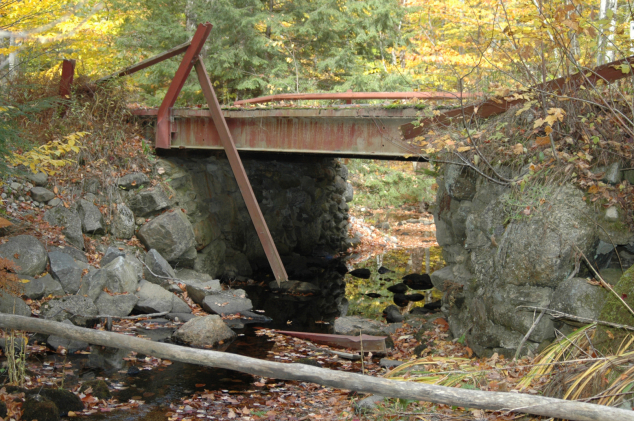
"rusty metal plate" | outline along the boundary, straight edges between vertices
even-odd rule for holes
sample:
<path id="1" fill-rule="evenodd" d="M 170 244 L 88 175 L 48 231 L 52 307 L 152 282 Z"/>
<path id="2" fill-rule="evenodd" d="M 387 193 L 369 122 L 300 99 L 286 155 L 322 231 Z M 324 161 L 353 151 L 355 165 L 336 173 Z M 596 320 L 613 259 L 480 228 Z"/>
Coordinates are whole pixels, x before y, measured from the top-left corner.
<path id="1" fill-rule="evenodd" d="M 372 158 L 372 156 L 395 157 L 406 157 L 420 154 L 420 149 L 401 140 L 399 127 L 416 119 L 419 109 L 352 108 L 330 109 L 283 109 L 265 110 L 223 111 L 228 127 L 239 151 L 334 154 Z M 209 110 L 173 109 L 171 113 L 172 127 L 171 147 L 193 149 L 224 149 Z M 149 116 L 155 115 L 155 110 L 136 110 L 134 114 Z"/>

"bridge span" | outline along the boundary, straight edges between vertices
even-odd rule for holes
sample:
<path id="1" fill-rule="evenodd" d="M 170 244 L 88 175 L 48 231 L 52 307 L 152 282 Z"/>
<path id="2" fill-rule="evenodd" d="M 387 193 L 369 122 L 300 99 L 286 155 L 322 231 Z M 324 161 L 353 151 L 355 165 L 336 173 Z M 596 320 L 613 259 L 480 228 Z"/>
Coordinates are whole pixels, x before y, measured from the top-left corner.
<path id="1" fill-rule="evenodd" d="M 399 127 L 420 118 L 421 110 L 414 108 L 395 108 L 371 106 L 342 105 L 323 108 L 289 108 L 223 109 L 222 113 L 238 151 L 243 152 L 272 152 L 314 154 L 359 158 L 410 160 L 420 160 L 420 148 L 402 139 Z M 210 110 L 171 108 L 169 112 L 170 149 L 225 150 Z M 159 109 L 137 109 L 132 112 L 148 124 L 148 137 L 153 138 Z"/>

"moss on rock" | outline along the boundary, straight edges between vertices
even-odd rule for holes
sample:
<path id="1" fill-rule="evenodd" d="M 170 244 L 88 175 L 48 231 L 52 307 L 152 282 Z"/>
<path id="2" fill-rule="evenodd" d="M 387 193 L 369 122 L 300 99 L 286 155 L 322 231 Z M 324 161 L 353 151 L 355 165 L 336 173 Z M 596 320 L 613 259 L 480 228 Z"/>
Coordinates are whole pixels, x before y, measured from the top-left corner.
<path id="1" fill-rule="evenodd" d="M 81 387 L 79 392 L 84 392 L 90 388 L 92 389 L 91 394 L 95 397 L 102 399 L 110 399 L 112 396 L 107 383 L 103 380 L 91 380 L 84 383 Z"/>
<path id="2" fill-rule="evenodd" d="M 60 419 L 58 407 L 52 401 L 42 397 L 41 395 L 33 395 L 27 399 L 23 405 L 23 412 L 21 420 L 28 421 L 57 421 Z"/>
<path id="3" fill-rule="evenodd" d="M 634 326 L 634 316 L 621 302 L 614 294 L 609 294 L 601 311 L 599 320 L 631 326 Z M 614 353 L 618 351 L 624 338 L 631 332 L 621 329 L 600 325 L 597 330 L 597 333 L 594 339 L 595 346 L 603 353 Z M 632 308 L 634 308 L 634 266 L 626 271 L 614 288 L 615 292 Z"/>

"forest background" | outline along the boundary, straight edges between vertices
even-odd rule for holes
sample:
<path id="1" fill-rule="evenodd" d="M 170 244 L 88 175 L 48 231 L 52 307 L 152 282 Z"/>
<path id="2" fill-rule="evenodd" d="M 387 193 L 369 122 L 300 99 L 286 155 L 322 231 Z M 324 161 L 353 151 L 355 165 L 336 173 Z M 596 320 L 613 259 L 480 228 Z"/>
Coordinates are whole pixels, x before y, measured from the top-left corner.
<path id="1" fill-rule="evenodd" d="M 229 105 L 235 100 L 277 93 L 367 91 L 442 91 L 505 95 L 553 78 L 567 75 L 634 54 L 634 17 L 630 3 L 613 0 L 429 0 L 210 0 L 0 0 L 0 155 L 11 149 L 19 151 L 30 148 L 19 141 L 27 139 L 31 146 L 91 128 L 59 122 L 53 131 L 46 131 L 57 115 L 41 112 L 55 107 L 62 59 L 74 59 L 77 63 L 76 74 L 93 80 L 190 40 L 197 23 L 210 21 L 214 26 L 202 55 L 221 103 Z M 160 103 L 179 64 L 178 56 L 121 80 L 112 98 L 156 107 Z M 191 76 L 178 99 L 177 106 L 193 106 L 205 103 L 199 84 Z M 552 105 L 532 95 L 527 105 L 541 107 L 547 122 Z M 629 101 L 629 77 L 619 86 L 619 100 Z M 622 64 L 622 72 L 631 74 L 629 64 Z M 429 148 L 427 153 L 436 153 L 445 146 Z M 606 98 L 603 89 L 596 96 Z M 469 129 L 458 136 L 470 135 Z"/>

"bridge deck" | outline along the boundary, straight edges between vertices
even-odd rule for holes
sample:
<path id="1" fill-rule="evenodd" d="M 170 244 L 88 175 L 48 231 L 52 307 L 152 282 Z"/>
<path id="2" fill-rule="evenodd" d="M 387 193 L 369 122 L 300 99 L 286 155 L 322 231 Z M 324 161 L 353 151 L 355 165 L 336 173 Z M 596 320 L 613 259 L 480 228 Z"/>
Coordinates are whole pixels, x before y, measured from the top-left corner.
<path id="1" fill-rule="evenodd" d="M 224 109 L 223 113 L 238 150 L 246 152 L 277 152 L 337 155 L 364 158 L 405 159 L 419 155 L 421 149 L 402 140 L 399 127 L 421 117 L 421 110 L 414 108 L 391 108 L 387 107 L 342 105 L 324 108 L 277 108 L 255 109 Z M 202 109 L 175 109 L 170 109 L 171 148 L 184 149 L 224 149 L 210 111 Z M 153 117 L 157 115 L 159 109 L 140 109 L 132 111 L 135 115 L 155 121 Z"/>

